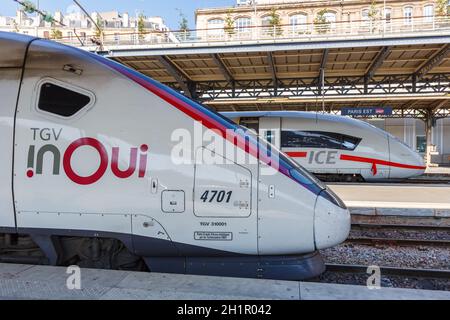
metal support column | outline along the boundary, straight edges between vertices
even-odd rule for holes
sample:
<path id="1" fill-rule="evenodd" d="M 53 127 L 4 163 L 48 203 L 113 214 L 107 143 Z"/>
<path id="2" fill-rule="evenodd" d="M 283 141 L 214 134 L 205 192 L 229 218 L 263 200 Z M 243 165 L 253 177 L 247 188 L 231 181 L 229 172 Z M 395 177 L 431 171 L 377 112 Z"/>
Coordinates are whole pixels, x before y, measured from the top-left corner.
<path id="1" fill-rule="evenodd" d="M 433 145 L 432 138 L 432 131 L 436 123 L 436 118 L 435 120 L 434 114 L 431 110 L 427 110 L 425 119 L 425 125 L 426 143 L 427 147 L 426 148 L 426 163 L 427 167 L 433 166 L 432 161 L 432 154 L 435 150 L 435 146 Z"/>
<path id="2" fill-rule="evenodd" d="M 187 84 L 189 91 L 189 95 L 193 100 L 198 99 L 197 87 L 197 83 L 193 82 L 194 81 L 189 81 Z"/>
<path id="3" fill-rule="evenodd" d="M 364 76 L 364 94 L 368 94 L 368 88 L 369 78 L 366 74 L 366 76 Z"/>
<path id="4" fill-rule="evenodd" d="M 418 75 L 414 74 L 412 76 L 412 92 L 415 93 L 417 92 L 417 76 Z"/>

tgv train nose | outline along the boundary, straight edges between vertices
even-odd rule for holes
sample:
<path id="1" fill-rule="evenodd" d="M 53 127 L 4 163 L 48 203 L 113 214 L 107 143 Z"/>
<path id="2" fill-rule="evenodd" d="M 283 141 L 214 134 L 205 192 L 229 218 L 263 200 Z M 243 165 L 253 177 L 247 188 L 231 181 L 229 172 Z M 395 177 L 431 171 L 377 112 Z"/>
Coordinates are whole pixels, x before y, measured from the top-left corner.
<path id="1" fill-rule="evenodd" d="M 340 198 L 328 189 L 322 191 L 318 196 L 315 209 L 314 224 L 314 233 L 315 245 L 317 250 L 337 246 L 346 240 L 350 232 L 351 224 L 351 219 L 350 212 Z"/>

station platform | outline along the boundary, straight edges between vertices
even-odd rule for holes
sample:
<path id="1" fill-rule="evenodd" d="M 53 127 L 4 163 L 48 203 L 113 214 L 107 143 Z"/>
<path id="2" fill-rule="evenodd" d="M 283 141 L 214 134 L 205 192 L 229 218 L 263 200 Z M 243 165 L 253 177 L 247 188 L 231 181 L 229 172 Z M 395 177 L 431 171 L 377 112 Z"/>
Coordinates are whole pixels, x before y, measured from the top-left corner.
<path id="1" fill-rule="evenodd" d="M 358 286 L 302 282 L 214 277 L 120 271 L 81 269 L 80 276 L 81 289 L 69 290 L 66 284 L 69 276 L 65 267 L 36 266 L 7 264 L 0 264 L 0 299 L 13 300 L 17 299 L 78 300 L 170 300 L 292 300 L 424 300 L 428 299 L 437 300 L 450 300 L 450 292 L 386 288 L 378 290 L 370 290 L 366 287 Z"/>
<path id="2" fill-rule="evenodd" d="M 446 177 L 450 177 L 450 167 L 441 167 L 437 166 L 439 167 L 428 167 L 425 173 L 425 176 L 438 176 L 440 175 Z"/>
<path id="3" fill-rule="evenodd" d="M 428 167 L 426 171 L 422 176 L 414 178 L 416 180 L 426 180 L 431 181 L 429 180 L 434 180 L 438 182 L 444 182 L 442 181 L 448 182 L 446 181 L 450 182 L 450 167 L 442 167 L 436 166 L 438 167 Z"/>
<path id="4" fill-rule="evenodd" d="M 425 217 L 431 217 L 450 218 L 450 185 L 439 185 L 435 184 L 431 185 L 401 184 L 392 183 L 380 184 L 357 183 L 347 184 L 329 184 L 329 186 L 346 204 L 350 209 L 352 214 L 371 215 L 406 216 Z"/>

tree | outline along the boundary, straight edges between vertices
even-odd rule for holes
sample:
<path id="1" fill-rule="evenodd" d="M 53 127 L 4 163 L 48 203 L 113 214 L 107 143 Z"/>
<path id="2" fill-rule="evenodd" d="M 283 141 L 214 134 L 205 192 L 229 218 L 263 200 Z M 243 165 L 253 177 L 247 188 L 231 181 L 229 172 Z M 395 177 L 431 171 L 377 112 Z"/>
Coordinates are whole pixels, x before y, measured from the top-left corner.
<path id="1" fill-rule="evenodd" d="M 95 37 L 99 39 L 102 38 L 103 34 L 103 22 L 100 16 L 97 16 L 96 25 L 97 23 L 98 28 L 96 28 Z"/>
<path id="2" fill-rule="evenodd" d="M 56 39 L 62 39 L 62 32 L 60 30 L 56 29 L 52 29 L 50 37 L 52 39 L 58 40 Z"/>
<path id="3" fill-rule="evenodd" d="M 180 17 L 179 24 L 179 30 L 182 34 L 183 39 L 186 40 L 189 36 L 189 31 L 188 33 L 189 28 L 188 21 L 186 17 L 183 12 L 179 9 L 177 9 L 179 12 L 179 19 Z"/>
<path id="4" fill-rule="evenodd" d="M 327 13 L 327 9 L 323 9 L 319 11 L 314 19 L 314 23 L 315 29 L 319 34 L 327 33 L 330 29 L 331 24 L 328 20 L 326 15 Z"/>
<path id="5" fill-rule="evenodd" d="M 145 18 L 143 14 L 141 13 L 138 18 L 138 36 L 139 40 L 143 40 L 145 37 L 146 32 L 145 27 Z"/>
<path id="6" fill-rule="evenodd" d="M 180 20 L 179 21 L 179 30 L 184 32 L 188 31 L 189 27 L 188 25 L 188 21 L 186 17 L 183 12 L 179 11 L 179 16 Z"/>
<path id="7" fill-rule="evenodd" d="M 371 5 L 369 9 L 368 16 L 370 23 L 371 32 L 373 32 L 375 31 L 376 21 L 378 20 L 380 12 L 377 7 L 376 4 L 376 0 L 372 0 Z"/>
<path id="8" fill-rule="evenodd" d="M 19 33 L 20 29 L 19 31 L 19 27 L 16 21 L 14 20 L 13 22 L 14 32 Z"/>
<path id="9" fill-rule="evenodd" d="M 225 31 L 228 36 L 232 36 L 235 32 L 235 20 L 232 16 L 231 12 L 233 11 L 229 10 L 225 19 L 224 28 Z"/>
<path id="10" fill-rule="evenodd" d="M 437 0 L 436 11 L 437 15 L 440 16 L 446 16 L 450 15 L 450 2 L 447 1 L 449 0 Z"/>
<path id="11" fill-rule="evenodd" d="M 378 17 L 379 19 L 379 14 L 380 12 L 376 6 L 376 0 L 372 0 L 371 5 L 369 9 L 368 16 L 371 21 L 375 21 Z"/>
<path id="12" fill-rule="evenodd" d="M 270 28 L 269 33 L 271 36 L 278 36 L 282 35 L 283 32 L 281 26 L 281 20 L 280 16 L 277 11 L 276 8 L 272 8 L 269 15 L 269 24 Z"/>

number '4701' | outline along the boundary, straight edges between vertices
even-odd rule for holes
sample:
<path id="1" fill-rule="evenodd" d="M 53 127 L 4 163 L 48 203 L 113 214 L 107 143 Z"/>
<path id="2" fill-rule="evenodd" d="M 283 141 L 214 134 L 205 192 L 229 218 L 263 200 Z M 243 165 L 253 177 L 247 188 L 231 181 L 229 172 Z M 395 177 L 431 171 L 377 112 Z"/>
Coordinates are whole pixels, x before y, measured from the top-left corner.
<path id="1" fill-rule="evenodd" d="M 229 203 L 231 199 L 231 197 L 233 192 L 231 191 L 225 192 L 227 191 L 210 190 L 206 190 L 202 195 L 200 199 L 205 203 L 207 202 L 211 203 L 213 202 L 224 203 L 222 202 Z"/>

